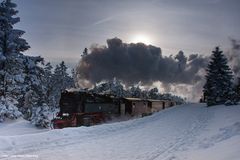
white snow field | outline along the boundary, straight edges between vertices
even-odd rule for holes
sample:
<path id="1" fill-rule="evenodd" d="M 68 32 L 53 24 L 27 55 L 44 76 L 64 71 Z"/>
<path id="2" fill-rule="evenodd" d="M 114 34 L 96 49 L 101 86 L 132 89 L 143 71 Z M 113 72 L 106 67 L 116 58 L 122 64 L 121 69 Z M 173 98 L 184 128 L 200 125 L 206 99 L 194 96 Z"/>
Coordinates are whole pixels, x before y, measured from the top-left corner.
<path id="1" fill-rule="evenodd" d="M 48 131 L 48 129 L 38 129 L 31 124 L 30 123 L 30 122 L 25 120 L 21 118 L 21 119 L 16 120 L 12 121 L 13 120 L 8 120 L 8 121 L 1 124 L 0 122 L 0 137 L 3 136 L 13 136 L 29 134 L 38 133 Z M 0 146 L 2 145 L 0 142 Z"/>
<path id="2" fill-rule="evenodd" d="M 151 116 L 118 123 L 106 124 L 90 127 L 68 128 L 57 130 L 44 131 L 39 133 L 39 131 L 20 132 L 22 134 L 15 134 L 10 132 L 19 132 L 9 128 L 0 127 L 0 132 L 7 128 L 4 134 L 0 134 L 0 159 L 19 160 L 73 160 L 240 160 L 240 106 L 216 106 L 208 108 L 203 104 L 187 104 L 167 109 Z M 14 127 L 18 128 L 16 124 Z"/>

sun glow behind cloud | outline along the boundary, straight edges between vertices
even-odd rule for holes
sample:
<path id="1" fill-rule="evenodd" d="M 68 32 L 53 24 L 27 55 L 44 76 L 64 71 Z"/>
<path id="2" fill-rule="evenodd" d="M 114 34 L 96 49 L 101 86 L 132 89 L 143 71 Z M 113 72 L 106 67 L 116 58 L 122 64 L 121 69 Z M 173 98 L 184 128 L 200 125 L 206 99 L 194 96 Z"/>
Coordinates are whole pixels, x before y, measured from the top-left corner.
<path id="1" fill-rule="evenodd" d="M 153 43 L 153 42 L 150 36 L 149 36 L 145 34 L 138 34 L 134 35 L 130 40 L 130 43 L 143 43 L 148 45 Z"/>

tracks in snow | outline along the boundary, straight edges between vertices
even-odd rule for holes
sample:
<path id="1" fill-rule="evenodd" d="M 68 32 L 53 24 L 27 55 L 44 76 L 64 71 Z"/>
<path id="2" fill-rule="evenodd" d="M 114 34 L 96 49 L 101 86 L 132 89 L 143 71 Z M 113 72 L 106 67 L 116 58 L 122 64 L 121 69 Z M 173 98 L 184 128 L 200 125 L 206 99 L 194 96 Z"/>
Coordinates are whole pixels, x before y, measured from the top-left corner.
<path id="1" fill-rule="evenodd" d="M 166 143 L 162 146 L 160 146 L 147 156 L 144 158 L 147 160 L 177 160 L 177 158 L 178 157 L 174 156 L 174 152 L 187 150 L 188 147 L 192 147 L 191 146 L 195 140 L 196 138 L 201 132 L 207 126 L 209 121 L 213 118 L 214 114 L 213 112 L 209 112 L 209 110 L 205 109 L 205 110 L 200 112 L 196 112 L 195 118 L 191 117 L 194 119 L 192 122 L 190 127 L 186 129 L 183 133 L 177 136 L 176 137 L 174 140 L 170 141 L 170 143 Z M 190 118 L 189 120 L 191 121 L 191 118 L 189 117 Z"/>
<path id="2" fill-rule="evenodd" d="M 47 136 L 54 136 L 47 133 L 33 135 L 33 138 L 39 136 L 46 136 L 42 139 L 33 143 L 27 143 L 19 145 L 13 141 L 12 150 L 0 152 L 0 154 L 12 154 L 10 155 L 37 153 L 51 154 L 51 152 L 55 152 L 61 154 L 62 150 L 68 148 L 72 148 L 92 144 L 102 147 L 95 147 L 103 152 L 111 148 L 114 152 L 118 152 L 112 148 L 119 146 L 124 148 L 127 143 L 123 141 L 124 137 L 129 137 L 131 142 L 135 142 L 132 144 L 128 144 L 134 147 L 139 146 L 139 150 L 135 149 L 135 159 L 144 160 L 178 160 L 174 155 L 175 152 L 180 151 L 187 150 L 195 140 L 196 138 L 207 125 L 207 124 L 213 116 L 213 112 L 210 112 L 207 108 L 201 107 L 197 107 L 193 105 L 185 106 L 172 108 L 164 111 L 153 116 L 127 122 L 96 126 L 92 128 L 78 129 L 69 129 L 73 132 L 67 132 L 68 129 L 64 130 L 55 131 L 57 135 L 57 138 L 52 138 Z M 88 145 L 89 149 L 85 148 L 87 150 L 91 150 Z M 107 146 L 103 144 L 109 143 Z M 129 157 L 123 153 L 125 157 Z M 99 143 L 94 144 L 95 141 Z M 145 142 L 149 140 L 149 143 Z"/>

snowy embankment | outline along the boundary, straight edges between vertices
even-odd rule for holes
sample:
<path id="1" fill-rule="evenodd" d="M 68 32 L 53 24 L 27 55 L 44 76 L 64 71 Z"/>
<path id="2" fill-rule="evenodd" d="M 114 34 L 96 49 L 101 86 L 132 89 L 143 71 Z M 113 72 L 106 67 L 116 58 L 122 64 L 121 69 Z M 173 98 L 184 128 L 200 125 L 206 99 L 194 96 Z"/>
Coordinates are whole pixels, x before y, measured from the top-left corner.
<path id="1" fill-rule="evenodd" d="M 44 132 L 50 130 L 48 129 L 38 129 L 28 121 L 25 120 L 21 118 L 17 120 L 9 120 L 3 123 L 0 123 L 0 137 L 3 136 L 13 136 L 29 134 L 39 133 Z M 1 147 L 1 142 L 0 145 Z"/>
<path id="2" fill-rule="evenodd" d="M 29 155 L 21 158 L 23 159 L 54 160 L 79 160 L 132 160 L 136 159 L 143 160 L 203 160 L 207 159 L 216 160 L 239 160 L 240 146 L 240 106 L 215 106 L 207 109 L 203 104 L 189 104 L 187 105 L 177 106 L 160 112 L 148 117 L 122 122 L 118 123 L 106 124 L 90 127 L 68 128 L 60 130 L 54 130 L 38 133 L 33 132 L 26 134 L 8 136 L 0 134 L 0 159 L 15 159 L 19 156 L 17 159 L 21 159 L 20 155 Z M 0 126 L 0 132 L 5 128 Z M 12 131 L 9 128 L 9 133 Z"/>

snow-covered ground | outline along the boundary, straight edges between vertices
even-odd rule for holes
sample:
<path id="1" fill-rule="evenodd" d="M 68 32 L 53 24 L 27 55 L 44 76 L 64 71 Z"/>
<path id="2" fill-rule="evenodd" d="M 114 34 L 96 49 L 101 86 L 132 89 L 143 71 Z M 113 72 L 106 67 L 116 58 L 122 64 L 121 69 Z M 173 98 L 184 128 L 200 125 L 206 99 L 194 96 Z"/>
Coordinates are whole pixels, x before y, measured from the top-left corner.
<path id="1" fill-rule="evenodd" d="M 39 133 L 49 131 L 49 129 L 38 129 L 32 125 L 29 121 L 24 120 L 21 118 L 22 119 L 14 120 L 15 121 L 10 120 L 3 123 L 0 123 L 0 136 L 13 136 L 29 134 Z M 0 145 L 1 147 L 1 143 Z"/>
<path id="2" fill-rule="evenodd" d="M 26 123 L 21 121 L 15 124 L 10 123 L 0 127 L 0 159 L 49 160 L 132 160 L 136 159 L 141 160 L 207 160 L 240 160 L 240 106 L 217 106 L 206 108 L 204 104 L 189 104 L 187 105 L 177 106 L 160 112 L 148 117 L 122 122 L 109 124 L 105 124 L 91 127 L 67 128 L 60 130 L 43 131 L 30 129 Z M 20 128 L 21 124 L 30 130 L 23 132 L 13 128 Z"/>

